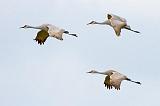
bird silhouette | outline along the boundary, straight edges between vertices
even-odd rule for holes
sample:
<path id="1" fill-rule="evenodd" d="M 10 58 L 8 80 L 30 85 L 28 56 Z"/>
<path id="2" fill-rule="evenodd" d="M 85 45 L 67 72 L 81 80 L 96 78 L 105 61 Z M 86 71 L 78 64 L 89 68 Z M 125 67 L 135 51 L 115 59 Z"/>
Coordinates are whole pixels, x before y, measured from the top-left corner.
<path id="1" fill-rule="evenodd" d="M 101 22 L 92 21 L 86 25 L 95 24 L 104 25 L 108 25 L 112 27 L 114 30 L 117 36 L 120 36 L 121 30 L 122 29 L 126 29 L 132 31 L 136 33 L 140 33 L 141 32 L 131 29 L 131 28 L 127 23 L 126 19 L 113 14 L 107 14 L 107 19 L 105 21 Z"/>
<path id="2" fill-rule="evenodd" d="M 63 29 L 62 29 L 50 24 L 42 24 L 42 25 L 34 27 L 29 25 L 24 25 L 23 27 L 19 27 L 21 28 L 28 29 L 26 28 L 40 29 L 40 30 L 37 34 L 36 38 L 33 40 L 35 40 L 39 43 L 38 44 L 42 45 L 40 44 L 44 44 L 44 43 L 48 37 L 53 37 L 59 40 L 63 40 L 62 36 L 63 34 L 63 33 L 77 37 L 79 37 L 75 34 L 71 34 L 67 31 Z"/>
<path id="3" fill-rule="evenodd" d="M 95 70 L 92 70 L 86 73 L 93 73 L 106 75 L 104 82 L 105 87 L 107 87 L 107 89 L 112 89 L 113 87 L 118 90 L 120 90 L 120 86 L 122 81 L 125 80 L 136 83 L 137 84 L 142 84 L 140 82 L 134 81 L 130 79 L 126 76 L 114 70 L 110 70 L 103 72 L 99 72 Z"/>

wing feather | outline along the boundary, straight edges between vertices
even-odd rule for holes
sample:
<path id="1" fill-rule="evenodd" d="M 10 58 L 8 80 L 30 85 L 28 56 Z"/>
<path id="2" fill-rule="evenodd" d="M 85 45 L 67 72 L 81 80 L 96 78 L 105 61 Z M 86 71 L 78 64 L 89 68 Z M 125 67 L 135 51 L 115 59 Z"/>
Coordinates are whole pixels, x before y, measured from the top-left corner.
<path id="1" fill-rule="evenodd" d="M 127 22 L 126 19 L 116 15 L 112 14 L 107 14 L 107 18 L 109 19 L 113 18 L 111 19 L 118 20 L 123 22 Z"/>
<path id="2" fill-rule="evenodd" d="M 55 37 L 56 39 L 63 40 L 62 36 L 65 30 L 63 29 L 61 29 L 55 26 L 51 25 L 47 27 L 49 28 L 48 32 L 51 37 Z"/>
<path id="3" fill-rule="evenodd" d="M 125 77 L 124 75 L 117 72 L 113 73 L 110 77 L 111 81 L 110 80 L 111 85 L 115 87 L 115 89 L 120 90 L 120 86 L 122 81 L 126 79 L 126 75 Z"/>
<path id="4" fill-rule="evenodd" d="M 44 43 L 49 36 L 48 32 L 44 30 L 42 30 L 38 32 L 36 38 L 33 40 L 35 40 L 39 43 L 38 44 L 42 45 L 40 44 L 44 44 Z"/>
<path id="5" fill-rule="evenodd" d="M 125 24 L 127 23 L 116 20 L 111 19 L 110 22 L 111 22 L 111 26 L 112 26 L 117 36 L 120 36 L 121 30 L 123 28 L 127 25 Z"/>
<path id="6" fill-rule="evenodd" d="M 110 82 L 110 76 L 106 76 L 105 79 L 104 84 L 106 88 L 107 86 L 107 89 L 112 89 L 112 86 Z"/>

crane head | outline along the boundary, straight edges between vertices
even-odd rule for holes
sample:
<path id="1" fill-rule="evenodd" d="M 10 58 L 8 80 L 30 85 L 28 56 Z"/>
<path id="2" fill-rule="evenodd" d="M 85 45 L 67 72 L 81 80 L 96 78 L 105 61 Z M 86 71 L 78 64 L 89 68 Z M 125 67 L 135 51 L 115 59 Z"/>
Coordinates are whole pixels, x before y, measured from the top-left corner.
<path id="1" fill-rule="evenodd" d="M 97 71 L 93 70 L 90 71 L 86 73 L 97 73 Z"/>
<path id="2" fill-rule="evenodd" d="M 29 26 L 30 25 L 25 25 L 21 27 L 19 28 L 28 28 Z"/>
<path id="3" fill-rule="evenodd" d="M 96 24 L 96 21 L 91 21 L 91 22 L 86 25 L 95 24 Z"/>

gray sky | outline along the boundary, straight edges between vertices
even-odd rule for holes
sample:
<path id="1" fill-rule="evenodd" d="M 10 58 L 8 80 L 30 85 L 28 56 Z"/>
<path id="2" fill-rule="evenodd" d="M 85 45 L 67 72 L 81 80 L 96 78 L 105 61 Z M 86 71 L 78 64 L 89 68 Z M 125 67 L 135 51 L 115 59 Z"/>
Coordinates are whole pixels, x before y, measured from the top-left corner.
<path id="1" fill-rule="evenodd" d="M 160 41 L 160 29 L 159 25 L 160 21 L 160 15 L 158 12 L 160 9 L 160 0 L 124 0 L 123 1 L 114 0 L 46 0 L 42 1 L 38 0 L 11 0 L 3 0 L 0 4 L 1 29 L 0 50 L 1 50 L 0 57 L 0 106 L 79 106 L 103 106 L 110 105 L 115 106 L 119 105 L 126 106 L 156 106 L 160 105 L 159 101 L 160 95 L 159 91 L 160 87 L 160 70 L 159 66 L 160 60 L 160 47 L 159 49 Z M 50 23 L 66 29 L 80 36 L 77 38 L 65 35 L 63 41 L 59 41 L 53 38 L 48 38 L 43 46 L 38 45 L 34 40 L 37 30 L 30 29 L 26 30 L 18 29 L 25 24 L 36 26 L 45 23 Z M 122 84 L 120 91 L 106 89 L 103 84 L 104 76 L 100 75 L 90 75 L 85 72 L 94 69 L 100 71 L 104 71 L 108 69 L 115 69 L 132 79 L 142 82 L 141 86 L 125 81 Z M 108 26 L 100 26 L 96 25 L 92 26 L 85 25 L 92 20 L 103 21 L 107 13 L 114 13 L 127 19 L 128 23 L 132 28 L 141 31 L 140 35 L 126 30 L 122 30 L 121 37 L 117 38 L 114 33 L 113 29 Z"/>

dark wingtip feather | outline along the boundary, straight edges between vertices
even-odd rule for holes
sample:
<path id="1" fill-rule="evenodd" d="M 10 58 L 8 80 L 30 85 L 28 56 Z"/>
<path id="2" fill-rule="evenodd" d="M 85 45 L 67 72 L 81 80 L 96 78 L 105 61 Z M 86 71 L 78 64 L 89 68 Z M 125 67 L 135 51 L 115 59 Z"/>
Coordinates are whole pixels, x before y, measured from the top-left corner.
<path id="1" fill-rule="evenodd" d="M 34 41 L 38 42 L 38 44 L 42 45 L 43 44 L 44 46 L 44 42 L 35 38 L 35 39 L 32 40 L 36 40 Z"/>

